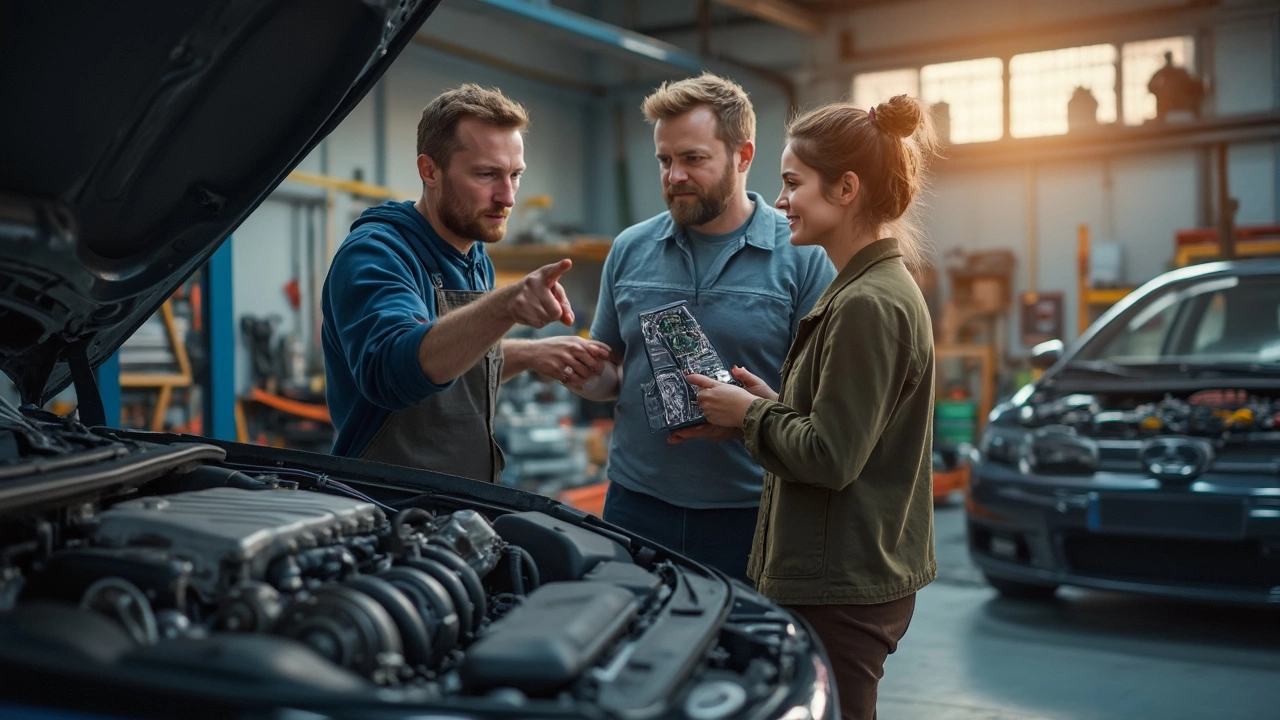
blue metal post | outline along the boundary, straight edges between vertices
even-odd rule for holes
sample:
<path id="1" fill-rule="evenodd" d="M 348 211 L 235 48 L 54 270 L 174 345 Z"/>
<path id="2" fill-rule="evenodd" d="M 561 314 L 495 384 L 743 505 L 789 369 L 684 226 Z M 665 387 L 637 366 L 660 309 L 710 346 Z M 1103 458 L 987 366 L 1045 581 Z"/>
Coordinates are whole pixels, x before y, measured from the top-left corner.
<path id="1" fill-rule="evenodd" d="M 120 427 L 122 423 L 122 411 L 121 388 L 119 379 L 120 371 L 119 355 L 118 351 L 97 367 L 95 372 L 100 397 L 102 401 L 106 427 Z"/>
<path id="2" fill-rule="evenodd" d="M 212 438 L 227 440 L 236 440 L 236 428 L 234 415 L 235 393 L 235 355 L 236 327 L 233 303 L 232 237 L 228 237 L 207 263 L 205 270 L 204 317 L 208 343 L 208 374 L 203 403 L 205 415 L 204 434 Z"/>

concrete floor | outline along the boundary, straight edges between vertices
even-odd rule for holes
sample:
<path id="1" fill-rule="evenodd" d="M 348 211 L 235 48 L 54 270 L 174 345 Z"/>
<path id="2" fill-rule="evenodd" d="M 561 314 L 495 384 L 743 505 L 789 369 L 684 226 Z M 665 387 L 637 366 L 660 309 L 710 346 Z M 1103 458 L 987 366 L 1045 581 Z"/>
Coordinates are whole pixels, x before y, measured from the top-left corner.
<path id="1" fill-rule="evenodd" d="M 998 597 L 969 561 L 965 545 L 962 507 L 938 507 L 936 517 L 939 578 L 919 594 L 913 622 L 897 653 L 889 658 L 880 687 L 878 718 L 887 720 L 1280 720 L 1280 610 L 1201 605 L 1078 589 L 1061 589 L 1053 602 L 1012 601 Z"/>

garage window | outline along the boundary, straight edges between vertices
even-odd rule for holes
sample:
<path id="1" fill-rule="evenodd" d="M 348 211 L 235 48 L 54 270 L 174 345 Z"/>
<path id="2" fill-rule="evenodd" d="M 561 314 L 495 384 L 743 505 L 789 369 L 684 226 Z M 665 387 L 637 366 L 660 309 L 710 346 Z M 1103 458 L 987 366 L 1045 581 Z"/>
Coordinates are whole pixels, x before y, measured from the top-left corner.
<path id="1" fill-rule="evenodd" d="M 1014 137 L 1031 137 L 1064 134 L 1068 129 L 1068 104 L 1077 88 L 1083 88 L 1091 93 L 1098 104 L 1096 117 L 1100 124 L 1114 123 L 1116 119 L 1116 71 L 1117 49 L 1110 43 L 1015 55 L 1010 62 L 1010 87 L 1011 101 L 1010 134 Z"/>
<path id="2" fill-rule="evenodd" d="M 1174 65 L 1184 68 L 1195 75 L 1194 39 L 1189 35 L 1125 43 L 1122 49 L 1124 108 L 1124 123 L 1128 125 L 1139 125 L 1156 116 L 1156 99 L 1148 90 L 1148 84 L 1151 78 L 1164 64 L 1164 52 L 1171 53 Z"/>
<path id="3" fill-rule="evenodd" d="M 1003 83 L 1003 61 L 998 58 L 982 58 L 955 62 L 927 65 L 920 69 L 920 98 L 928 104 L 947 103 L 950 120 L 949 140 L 953 143 L 966 143 L 999 140 L 1003 133 L 1004 92 Z"/>
<path id="4" fill-rule="evenodd" d="M 914 97 L 920 97 L 920 73 L 915 67 L 856 74 L 853 80 L 853 105 L 863 109 L 868 109 L 897 95 L 904 94 Z"/>

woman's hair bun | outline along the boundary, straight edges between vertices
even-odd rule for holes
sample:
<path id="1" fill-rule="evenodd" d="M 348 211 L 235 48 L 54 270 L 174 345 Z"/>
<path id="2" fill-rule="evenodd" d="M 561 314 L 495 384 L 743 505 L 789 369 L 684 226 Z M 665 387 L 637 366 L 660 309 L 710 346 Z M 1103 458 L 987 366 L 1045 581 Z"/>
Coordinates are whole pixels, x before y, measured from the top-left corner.
<path id="1" fill-rule="evenodd" d="M 884 131 L 900 138 L 906 138 L 912 136 L 924 121 L 928 110 L 920 101 L 907 95 L 896 95 L 886 102 L 880 103 L 875 109 L 875 121 L 877 126 Z"/>

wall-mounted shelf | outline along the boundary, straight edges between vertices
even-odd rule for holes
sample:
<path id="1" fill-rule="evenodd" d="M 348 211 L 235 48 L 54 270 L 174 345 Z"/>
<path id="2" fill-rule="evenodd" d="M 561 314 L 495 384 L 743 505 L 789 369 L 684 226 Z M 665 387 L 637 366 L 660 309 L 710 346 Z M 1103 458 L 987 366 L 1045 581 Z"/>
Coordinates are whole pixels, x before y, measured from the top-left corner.
<path id="1" fill-rule="evenodd" d="M 494 264 L 496 276 L 495 286 L 501 287 L 520 280 L 528 273 L 548 264 L 567 258 L 578 264 L 602 264 L 612 246 L 611 241 L 595 237 L 582 237 L 571 241 L 552 244 L 512 244 L 502 243 L 486 246 L 486 251 Z"/>
<path id="2" fill-rule="evenodd" d="M 1021 138 L 1006 138 L 989 142 L 951 145 L 946 152 L 946 158 L 936 163 L 938 172 L 943 172 L 1003 165 L 1016 165 L 1031 162 L 1071 161 L 1227 144 L 1264 141 L 1280 139 L 1280 112 L 1267 112 L 1208 118 L 1188 123 L 1149 123 L 1139 126 L 1101 126 L 1095 130 L 1045 137 Z"/>
<path id="3" fill-rule="evenodd" d="M 1177 267 L 1183 267 L 1194 263 L 1220 259 L 1219 231 L 1215 228 L 1202 228 L 1200 229 L 1180 231 L 1174 235 L 1176 247 L 1175 262 Z M 1235 254 L 1242 258 L 1280 255 L 1280 225 L 1262 225 L 1258 226 L 1239 226 L 1235 228 Z"/>

